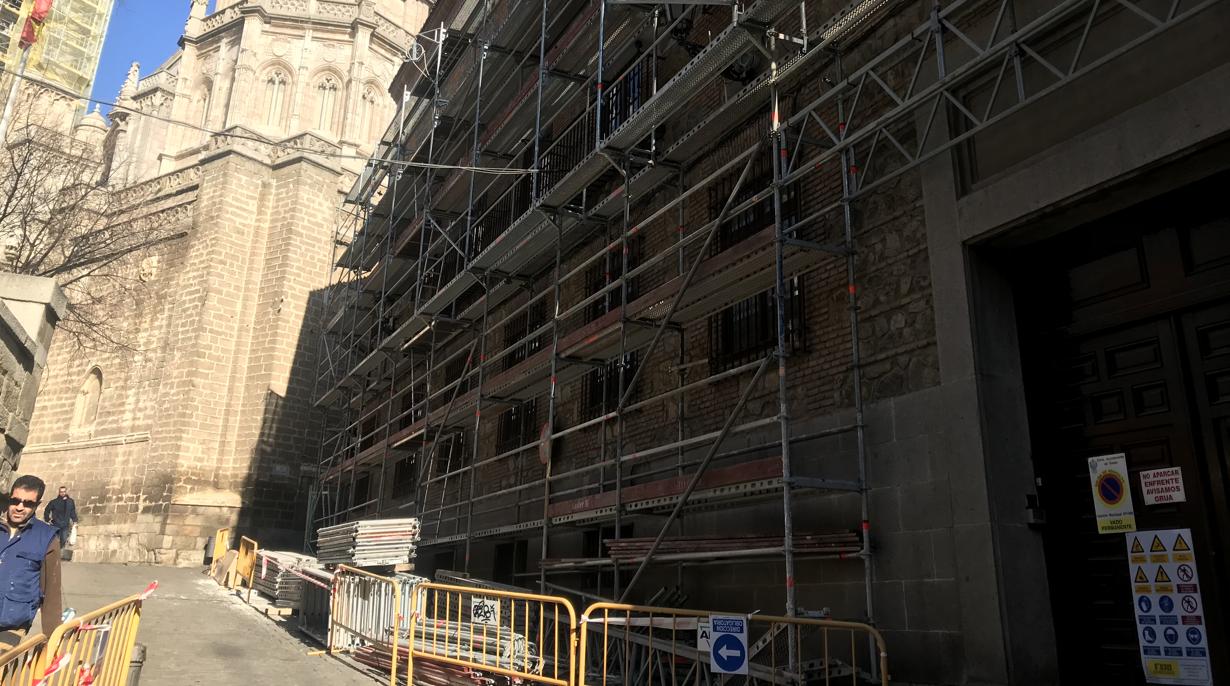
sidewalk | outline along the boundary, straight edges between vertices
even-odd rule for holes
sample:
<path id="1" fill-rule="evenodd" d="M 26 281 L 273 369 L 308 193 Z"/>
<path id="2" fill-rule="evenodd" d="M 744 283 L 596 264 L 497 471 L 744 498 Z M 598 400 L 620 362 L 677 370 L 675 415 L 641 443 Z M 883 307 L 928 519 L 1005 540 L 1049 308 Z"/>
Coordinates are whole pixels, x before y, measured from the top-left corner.
<path id="1" fill-rule="evenodd" d="M 144 605 L 138 640 L 148 648 L 141 681 L 145 686 L 211 684 L 238 681 L 265 684 L 372 684 L 376 681 L 330 656 L 308 656 L 307 651 L 321 648 L 307 638 L 262 615 L 228 593 L 198 569 L 71 563 L 64 564 L 64 605 L 83 613 L 144 590 L 151 580 L 159 580 L 159 588 Z"/>

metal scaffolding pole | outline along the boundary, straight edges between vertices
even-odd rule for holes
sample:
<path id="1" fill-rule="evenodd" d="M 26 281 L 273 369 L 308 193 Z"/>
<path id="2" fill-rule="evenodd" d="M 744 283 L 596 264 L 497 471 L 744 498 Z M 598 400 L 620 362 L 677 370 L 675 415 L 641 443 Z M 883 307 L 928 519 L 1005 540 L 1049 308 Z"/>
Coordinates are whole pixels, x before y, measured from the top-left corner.
<path id="1" fill-rule="evenodd" d="M 775 275 L 774 297 L 776 320 L 775 324 L 777 371 L 778 418 L 780 435 L 782 482 L 783 551 L 785 570 L 786 616 L 796 617 L 795 560 L 793 545 L 794 531 L 790 426 L 787 380 L 788 335 L 786 329 L 787 305 L 786 277 L 784 267 L 784 215 L 782 209 L 782 166 L 788 152 L 783 134 L 779 86 L 777 79 L 777 59 L 776 40 L 771 40 L 774 57 L 771 67 L 771 139 L 770 162 L 773 174 L 772 193 L 774 223 Z M 794 669 L 798 659 L 796 628 L 792 625 L 788 629 L 788 664 Z"/>

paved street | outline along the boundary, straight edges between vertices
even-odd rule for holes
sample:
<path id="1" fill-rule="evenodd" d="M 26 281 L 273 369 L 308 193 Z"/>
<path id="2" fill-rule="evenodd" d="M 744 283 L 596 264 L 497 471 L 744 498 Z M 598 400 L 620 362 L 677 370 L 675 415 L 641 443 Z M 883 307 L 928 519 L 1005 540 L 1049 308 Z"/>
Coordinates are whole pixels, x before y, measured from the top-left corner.
<path id="1" fill-rule="evenodd" d="M 160 587 L 144 606 L 138 641 L 146 645 L 148 652 L 141 683 L 154 686 L 166 684 L 214 684 L 229 680 L 221 677 L 228 673 L 263 684 L 372 684 L 375 680 L 330 656 L 307 656 L 307 652 L 321 647 L 288 626 L 258 613 L 196 569 L 69 563 L 65 565 L 65 605 L 83 613 L 144 589 L 150 581 L 158 579 Z"/>

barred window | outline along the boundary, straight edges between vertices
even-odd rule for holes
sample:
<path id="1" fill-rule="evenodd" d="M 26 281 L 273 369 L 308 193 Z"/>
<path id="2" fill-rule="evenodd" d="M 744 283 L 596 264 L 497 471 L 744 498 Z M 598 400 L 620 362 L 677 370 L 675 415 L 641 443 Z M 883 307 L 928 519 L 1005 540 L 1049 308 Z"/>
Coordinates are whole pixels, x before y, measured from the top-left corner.
<path id="1" fill-rule="evenodd" d="M 393 497 L 401 497 L 409 494 L 413 488 L 414 484 L 414 462 L 413 458 L 407 457 L 396 462 L 394 466 L 392 493 Z"/>
<path id="2" fill-rule="evenodd" d="M 546 299 L 540 299 L 521 312 L 506 324 L 503 329 L 504 345 L 512 348 L 505 357 L 503 366 L 506 371 L 524 361 L 543 348 L 546 343 L 546 335 L 542 334 L 526 339 L 530 333 L 542 327 L 548 320 Z"/>
<path id="3" fill-rule="evenodd" d="M 777 339 L 775 292 L 772 288 L 735 304 L 709 318 L 710 372 L 717 373 L 757 359 L 776 347 Z M 726 250 L 774 224 L 773 195 L 767 195 L 764 199 L 728 218 L 719 229 L 715 246 L 715 253 Z M 804 279 L 800 275 L 786 282 L 786 340 L 788 352 L 796 352 L 806 349 Z M 734 197 L 732 208 L 748 200 L 772 183 L 772 174 L 766 157 L 761 155 L 747 180 Z M 802 210 L 802 203 L 796 183 L 781 189 L 783 223 L 788 227 L 797 222 Z M 724 207 L 739 175 L 728 175 L 709 190 L 710 216 L 715 219 Z"/>
<path id="4" fill-rule="evenodd" d="M 604 367 L 593 369 L 584 377 L 580 420 L 584 421 L 595 418 L 616 408 L 620 397 L 620 376 L 621 358 L 617 357 L 607 362 Z M 622 359 L 625 384 L 630 382 L 639 364 L 639 350 L 624 355 Z M 636 391 L 632 397 L 636 398 Z"/>
<path id="5" fill-rule="evenodd" d="M 497 427 L 496 450 L 500 453 L 504 453 L 525 445 L 537 437 L 537 398 L 510 407 L 499 416 Z"/>
<path id="6" fill-rule="evenodd" d="M 602 258 L 588 269 L 586 275 L 586 291 L 587 297 L 599 292 L 606 286 L 619 280 L 623 277 L 624 262 L 618 244 Z M 609 291 L 588 306 L 586 320 L 592 321 L 611 311 L 620 307 L 622 302 L 621 290 L 616 288 Z M 628 252 L 627 266 L 630 271 L 638 267 L 643 259 L 644 247 L 644 236 L 639 234 L 628 239 L 626 243 Z M 639 276 L 624 281 L 627 292 L 627 300 L 630 302 L 640 295 Z"/>
<path id="7" fill-rule="evenodd" d="M 444 436 L 437 445 L 431 467 L 433 476 L 440 476 L 457 469 L 466 464 L 469 458 L 467 434 L 463 432 L 455 432 Z"/>

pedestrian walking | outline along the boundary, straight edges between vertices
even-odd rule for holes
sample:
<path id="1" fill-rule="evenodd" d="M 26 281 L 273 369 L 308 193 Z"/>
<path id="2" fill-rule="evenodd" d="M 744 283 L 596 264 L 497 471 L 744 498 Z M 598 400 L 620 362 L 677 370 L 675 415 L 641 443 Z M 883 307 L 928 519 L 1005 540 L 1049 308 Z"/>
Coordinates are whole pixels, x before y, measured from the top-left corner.
<path id="1" fill-rule="evenodd" d="M 57 497 L 47 504 L 44 511 L 44 520 L 57 530 L 61 551 L 65 548 L 71 528 L 78 523 L 78 517 L 75 502 L 69 495 L 66 486 L 61 486 L 58 490 Z"/>
<path id="2" fill-rule="evenodd" d="M 13 482 L 4 516 L 5 536 L 0 538 L 0 589 L 6 589 L 0 596 L 0 650 L 15 646 L 25 637 L 41 608 L 42 614 L 42 632 L 49 635 L 61 622 L 62 609 L 59 540 L 55 529 L 34 516 L 44 494 L 46 484 L 37 477 L 25 474 Z"/>

